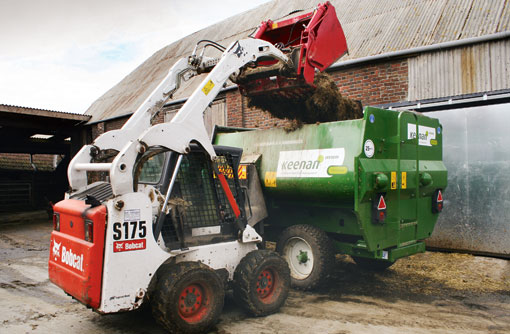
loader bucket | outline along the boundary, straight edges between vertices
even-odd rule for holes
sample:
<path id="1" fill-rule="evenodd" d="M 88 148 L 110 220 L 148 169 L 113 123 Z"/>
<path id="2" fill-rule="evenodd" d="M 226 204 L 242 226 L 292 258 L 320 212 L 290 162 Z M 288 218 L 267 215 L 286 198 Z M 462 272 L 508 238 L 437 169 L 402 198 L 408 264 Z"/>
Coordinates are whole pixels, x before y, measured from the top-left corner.
<path id="1" fill-rule="evenodd" d="M 255 33 L 254 38 L 262 39 L 273 44 L 283 51 L 291 59 L 291 64 L 284 64 L 274 61 L 259 62 L 256 68 L 246 70 L 240 78 L 238 83 L 242 94 L 248 96 L 254 96 L 262 94 L 275 98 L 280 97 L 284 99 L 299 97 L 307 94 L 308 91 L 314 88 L 315 69 L 322 72 L 343 55 L 347 52 L 347 45 L 343 30 L 339 22 L 333 6 L 329 1 L 323 4 L 319 4 L 313 11 L 276 22 L 271 20 L 266 21 L 261 24 Z"/>

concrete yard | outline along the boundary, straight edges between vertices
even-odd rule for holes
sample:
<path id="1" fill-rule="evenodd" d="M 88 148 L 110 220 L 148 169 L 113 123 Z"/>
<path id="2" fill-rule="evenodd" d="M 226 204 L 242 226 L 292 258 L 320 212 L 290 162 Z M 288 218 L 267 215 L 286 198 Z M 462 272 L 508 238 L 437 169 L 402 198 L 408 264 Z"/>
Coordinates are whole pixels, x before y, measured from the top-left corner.
<path id="1" fill-rule="evenodd" d="M 293 290 L 281 312 L 264 318 L 251 318 L 238 309 L 231 296 L 227 296 L 224 312 L 219 323 L 213 333 L 327 333 L 336 334 L 359 333 L 510 333 L 510 260 L 458 254 L 427 252 L 400 261 L 385 272 L 375 273 L 361 270 L 346 256 L 338 256 L 334 276 L 329 285 L 316 292 L 302 292 Z M 49 282 L 47 272 L 47 262 L 49 251 L 49 238 L 53 224 L 42 214 L 38 216 L 28 216 L 18 221 L 8 223 L 0 222 L 0 333 L 125 333 L 164 333 L 163 329 L 154 322 L 149 309 L 115 315 L 102 316 L 87 309 Z"/>

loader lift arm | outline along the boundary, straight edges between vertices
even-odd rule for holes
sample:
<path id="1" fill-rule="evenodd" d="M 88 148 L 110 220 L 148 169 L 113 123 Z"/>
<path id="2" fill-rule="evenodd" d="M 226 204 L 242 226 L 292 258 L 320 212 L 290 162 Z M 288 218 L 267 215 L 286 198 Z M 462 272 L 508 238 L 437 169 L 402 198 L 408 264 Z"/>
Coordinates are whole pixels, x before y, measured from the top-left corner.
<path id="1" fill-rule="evenodd" d="M 218 94 L 230 77 L 234 78 L 242 71 L 245 66 L 256 62 L 261 58 L 265 59 L 271 58 L 284 62 L 288 62 L 288 57 L 269 42 L 257 39 L 244 39 L 232 43 L 225 51 L 216 65 L 210 58 L 203 58 L 197 62 L 196 55 L 182 59 L 175 64 L 164 79 L 131 117 L 121 129 L 108 132 L 99 137 L 90 145 L 85 145 L 71 161 L 68 171 L 69 182 L 73 192 L 86 188 L 87 184 L 87 171 L 109 171 L 113 195 L 125 194 L 133 191 L 133 169 L 138 154 L 145 152 L 147 148 L 158 145 L 182 154 L 189 152 L 189 145 L 193 142 L 199 144 L 208 154 L 213 162 L 216 156 L 204 125 L 203 112 Z M 215 66 L 188 99 L 171 122 L 150 126 L 150 119 L 155 106 L 164 102 L 178 88 L 180 79 L 196 75 L 200 72 L 208 71 L 207 63 Z M 91 160 L 98 151 L 108 149 L 114 149 L 119 151 L 112 163 L 92 163 Z"/>

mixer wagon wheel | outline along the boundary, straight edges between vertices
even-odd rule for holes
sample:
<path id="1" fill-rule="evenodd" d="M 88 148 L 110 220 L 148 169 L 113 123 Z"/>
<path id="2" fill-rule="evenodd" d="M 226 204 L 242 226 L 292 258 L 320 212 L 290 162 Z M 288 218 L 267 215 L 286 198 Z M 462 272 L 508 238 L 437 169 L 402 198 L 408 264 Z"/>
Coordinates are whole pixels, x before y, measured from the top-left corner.
<path id="1" fill-rule="evenodd" d="M 277 243 L 276 249 L 289 264 L 291 276 L 291 285 L 295 288 L 305 290 L 313 289 L 324 283 L 329 276 L 334 263 L 334 250 L 330 239 L 324 231 L 314 226 L 308 225 L 294 225 L 284 230 Z"/>
<path id="2" fill-rule="evenodd" d="M 206 331 L 216 324 L 223 309 L 225 291 L 223 282 L 218 274 L 206 265 L 196 262 L 182 262 L 180 263 L 167 265 L 167 268 L 161 268 L 158 272 L 158 279 L 156 287 L 150 299 L 154 318 L 171 333 L 201 333 Z"/>
<path id="3" fill-rule="evenodd" d="M 256 250 L 247 254 L 241 261 L 235 271 L 233 283 L 234 298 L 238 304 L 250 313 L 256 316 L 265 316 L 277 312 L 287 298 L 290 287 L 290 276 L 289 269 L 285 260 L 276 253 L 268 250 Z"/>
<path id="4" fill-rule="evenodd" d="M 366 270 L 377 271 L 382 271 L 388 268 L 395 263 L 390 261 L 373 259 L 360 257 L 352 256 L 353 259 L 358 266 Z"/>

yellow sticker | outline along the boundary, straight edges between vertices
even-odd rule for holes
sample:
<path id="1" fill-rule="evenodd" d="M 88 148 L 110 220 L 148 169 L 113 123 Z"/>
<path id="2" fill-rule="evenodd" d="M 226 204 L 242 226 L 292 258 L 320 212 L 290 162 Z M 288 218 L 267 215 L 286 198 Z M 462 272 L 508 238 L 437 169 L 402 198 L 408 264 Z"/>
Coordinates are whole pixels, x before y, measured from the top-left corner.
<path id="1" fill-rule="evenodd" d="M 213 88 L 215 86 L 213 82 L 211 81 L 213 80 L 209 80 L 204 86 L 202 89 L 202 90 L 206 96 L 207 94 L 208 96 L 208 94 Z"/>
<path id="2" fill-rule="evenodd" d="M 397 173 L 393 171 L 391 173 L 391 188 L 392 190 L 397 189 Z"/>
<path id="3" fill-rule="evenodd" d="M 265 187 L 276 187 L 276 172 L 266 172 L 264 181 Z"/>
<path id="4" fill-rule="evenodd" d="M 402 172 L 401 183 L 401 189 L 406 189 L 407 187 L 407 172 Z"/>
<path id="5" fill-rule="evenodd" d="M 247 166 L 245 165 L 240 165 L 238 169 L 238 177 L 240 180 L 244 180 L 247 179 Z"/>
<path id="6" fill-rule="evenodd" d="M 274 29 L 278 28 L 278 23 L 274 22 L 272 25 L 272 29 Z"/>
<path id="7" fill-rule="evenodd" d="M 435 145 L 434 146 L 438 144 L 437 140 L 433 139 L 430 140 L 431 145 Z"/>
<path id="8" fill-rule="evenodd" d="M 348 168 L 345 166 L 329 166 L 327 170 L 328 175 L 340 175 L 345 174 L 348 172 Z"/>

